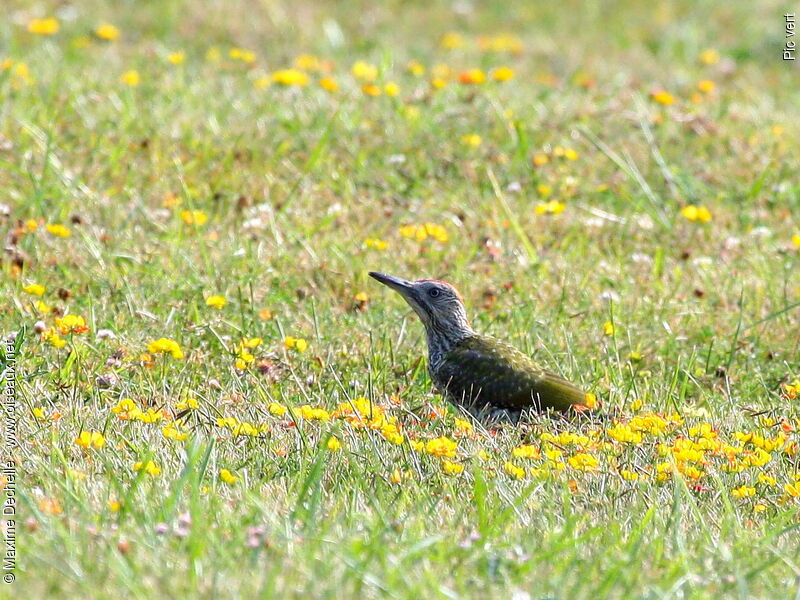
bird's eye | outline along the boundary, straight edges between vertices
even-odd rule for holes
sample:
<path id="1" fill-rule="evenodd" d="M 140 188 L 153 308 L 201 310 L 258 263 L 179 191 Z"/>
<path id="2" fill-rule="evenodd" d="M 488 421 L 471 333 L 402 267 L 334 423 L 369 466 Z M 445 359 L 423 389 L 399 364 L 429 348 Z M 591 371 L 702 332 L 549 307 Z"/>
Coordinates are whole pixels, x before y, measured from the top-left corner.
<path id="1" fill-rule="evenodd" d="M 432 288 L 428 291 L 428 295 L 433 298 L 435 298 L 439 296 L 441 292 L 438 288 Z"/>

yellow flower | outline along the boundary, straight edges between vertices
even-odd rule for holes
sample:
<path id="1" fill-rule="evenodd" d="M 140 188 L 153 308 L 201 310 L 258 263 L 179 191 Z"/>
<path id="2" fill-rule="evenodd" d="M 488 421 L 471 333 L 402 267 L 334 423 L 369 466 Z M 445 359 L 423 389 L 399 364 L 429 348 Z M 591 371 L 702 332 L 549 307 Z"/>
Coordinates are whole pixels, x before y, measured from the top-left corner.
<path id="1" fill-rule="evenodd" d="M 78 437 L 76 438 L 74 443 L 84 448 L 101 449 L 105 444 L 105 437 L 99 432 L 94 431 L 90 432 L 86 431 L 82 431 Z"/>
<path id="2" fill-rule="evenodd" d="M 44 409 L 40 407 L 34 407 L 32 411 L 33 413 L 34 418 L 38 420 L 45 420 L 47 419 L 47 415 Z"/>
<path id="3" fill-rule="evenodd" d="M 63 510 L 57 498 L 42 498 L 38 503 L 39 510 L 45 513 L 55 515 L 61 514 Z"/>
<path id="4" fill-rule="evenodd" d="M 287 411 L 286 407 L 280 404 L 274 402 L 269 404 L 268 409 L 270 413 L 276 416 L 280 416 L 284 415 Z"/>
<path id="5" fill-rule="evenodd" d="M 497 68 L 493 70 L 491 75 L 493 79 L 500 82 L 504 82 L 514 78 L 515 74 L 511 68 L 504 66 Z"/>
<path id="6" fill-rule="evenodd" d="M 395 97 L 400 93 L 400 89 L 399 85 L 394 82 L 388 82 L 384 87 L 384 91 L 387 96 L 391 97 Z"/>
<path id="7" fill-rule="evenodd" d="M 399 469 L 394 469 L 391 474 L 390 479 L 391 483 L 394 484 L 399 484 L 402 480 L 402 475 Z"/>
<path id="8" fill-rule="evenodd" d="M 635 445 L 639 444 L 644 440 L 641 432 L 635 430 L 629 425 L 619 423 L 608 429 L 606 433 L 611 438 L 617 441 L 625 443 L 630 443 Z"/>
<path id="9" fill-rule="evenodd" d="M 352 65 L 351 72 L 355 78 L 364 81 L 373 81 L 377 76 L 378 71 L 376 67 L 364 61 L 360 60 Z"/>
<path id="10" fill-rule="evenodd" d="M 424 227 L 427 234 L 429 236 L 441 243 L 446 243 L 449 238 L 446 230 L 443 226 L 432 223 L 425 223 Z"/>
<path id="11" fill-rule="evenodd" d="M 237 422 L 236 418 L 232 417 L 219 417 L 215 420 L 218 427 L 225 427 L 232 428 L 236 426 L 238 422 Z"/>
<path id="12" fill-rule="evenodd" d="M 238 476 L 237 476 L 227 469 L 221 469 L 219 475 L 221 480 L 225 483 L 231 485 L 238 481 Z"/>
<path id="13" fill-rule="evenodd" d="M 564 157 L 569 160 L 574 161 L 578 159 L 579 158 L 579 154 L 574 149 L 570 148 L 566 148 L 564 151 Z"/>
<path id="14" fill-rule="evenodd" d="M 549 162 L 549 157 L 545 154 L 541 153 L 537 153 L 532 156 L 531 161 L 534 166 L 541 166 Z"/>
<path id="15" fill-rule="evenodd" d="M 42 334 L 42 338 L 54 347 L 57 348 L 61 348 L 66 345 L 66 341 L 57 333 L 54 328 L 49 328 Z"/>
<path id="16" fill-rule="evenodd" d="M 193 397 L 188 397 L 178 401 L 175 405 L 175 410 L 180 411 L 193 410 L 198 408 L 199 404 L 197 399 Z"/>
<path id="17" fill-rule="evenodd" d="M 142 412 L 131 398 L 124 398 L 119 400 L 117 404 L 111 408 L 112 413 L 116 414 L 121 420 L 129 420 L 134 419 Z"/>
<path id="18" fill-rule="evenodd" d="M 304 86 L 308 84 L 309 78 L 307 74 L 302 71 L 295 69 L 286 69 L 277 71 L 272 74 L 272 81 L 284 86 Z"/>
<path id="19" fill-rule="evenodd" d="M 664 90 L 654 90 L 651 94 L 651 98 L 656 102 L 663 105 L 670 105 L 674 103 L 674 97 L 668 92 Z"/>
<path id="20" fill-rule="evenodd" d="M 378 238 L 367 238 L 364 242 L 364 246 L 367 248 L 372 248 L 380 251 L 385 250 L 388 246 L 388 242 L 382 240 Z M 800 240 L 800 236 L 798 236 L 799 241 Z"/>
<path id="21" fill-rule="evenodd" d="M 456 418 L 455 423 L 456 431 L 460 433 L 471 433 L 473 430 L 473 426 L 468 420 Z"/>
<path id="22" fill-rule="evenodd" d="M 694 221 L 709 222 L 713 219 L 710 212 L 706 207 L 702 206 L 699 207 L 691 204 L 682 208 L 680 212 L 681 215 L 688 220 L 694 222 Z"/>
<path id="23" fill-rule="evenodd" d="M 309 54 L 299 54 L 294 61 L 294 65 L 299 69 L 309 71 L 317 71 L 324 67 L 318 58 Z"/>
<path id="24" fill-rule="evenodd" d="M 731 495 L 735 498 L 739 499 L 751 497 L 755 495 L 756 491 L 755 487 L 749 487 L 745 485 L 739 487 L 732 490 Z"/>
<path id="25" fill-rule="evenodd" d="M 148 344 L 148 352 L 152 354 L 162 353 L 163 354 L 169 353 L 174 359 L 178 360 L 182 359 L 184 355 L 178 343 L 173 340 L 166 338 L 160 338 L 160 339 L 153 341 Z"/>
<path id="26" fill-rule="evenodd" d="M 32 295 L 41 296 L 45 293 L 46 290 L 45 287 L 39 284 L 29 284 L 31 285 L 24 286 L 23 289 L 24 292 Z"/>
<path id="27" fill-rule="evenodd" d="M 28 231 L 32 232 L 38 229 L 38 222 L 34 219 L 29 219 L 25 222 L 25 226 Z"/>
<path id="28" fill-rule="evenodd" d="M 174 423 L 169 423 L 162 428 L 162 434 L 168 439 L 172 439 L 178 441 L 183 441 L 187 438 L 189 434 L 185 432 L 180 431 L 178 425 Z"/>
<path id="29" fill-rule="evenodd" d="M 141 79 L 138 70 L 128 70 L 119 78 L 122 83 L 131 87 L 135 87 L 139 85 Z"/>
<path id="30" fill-rule="evenodd" d="M 61 335 L 66 335 L 70 333 L 80 334 L 85 333 L 88 331 L 85 320 L 82 316 L 72 314 L 68 314 L 60 318 L 56 318 L 55 325 L 59 328 Z"/>
<path id="31" fill-rule="evenodd" d="M 259 346 L 263 342 L 263 338 L 248 338 L 242 341 L 242 346 L 246 348 L 253 349 Z"/>
<path id="32" fill-rule="evenodd" d="M 298 412 L 301 418 L 311 421 L 315 420 L 326 421 L 330 421 L 330 413 L 322 408 L 316 408 L 306 404 L 299 407 Z"/>
<path id="33" fill-rule="evenodd" d="M 620 474 L 624 480 L 629 481 L 635 481 L 639 479 L 639 473 L 625 469 L 620 471 Z"/>
<path id="34" fill-rule="evenodd" d="M 792 243 L 797 247 L 800 247 L 800 234 L 794 234 L 791 239 Z"/>
<path id="35" fill-rule="evenodd" d="M 547 202 L 537 204 L 534 208 L 535 214 L 559 214 L 565 210 L 566 206 L 565 204 L 556 200 L 552 200 Z"/>
<path id="36" fill-rule="evenodd" d="M 800 481 L 793 484 L 789 483 L 785 484 L 784 487 L 785 492 L 790 496 L 796 498 L 800 498 Z"/>
<path id="37" fill-rule="evenodd" d="M 135 413 L 134 419 L 144 423 L 151 424 L 160 422 L 163 420 L 164 416 L 162 412 L 151 408 L 145 412 L 140 410 Z"/>
<path id="38" fill-rule="evenodd" d="M 332 93 L 337 91 L 339 86 L 337 82 L 334 78 L 330 77 L 322 77 L 319 81 L 319 85 L 325 90 Z"/>
<path id="39" fill-rule="evenodd" d="M 760 473 L 758 477 L 758 482 L 763 485 L 770 486 L 768 487 L 773 487 L 777 485 L 776 479 L 764 473 Z"/>
<path id="40" fill-rule="evenodd" d="M 68 228 L 63 225 L 59 224 L 47 224 L 46 229 L 50 234 L 55 236 L 65 238 L 70 237 L 71 232 Z"/>
<path id="41" fill-rule="evenodd" d="M 237 60 L 246 63 L 251 63 L 255 61 L 255 54 L 251 51 L 242 48 L 234 47 L 229 50 L 229 57 L 233 60 Z"/>
<path id="42" fill-rule="evenodd" d="M 509 52 L 513 54 L 520 54 L 524 49 L 524 45 L 518 37 L 507 34 L 501 34 L 492 36 L 479 36 L 477 40 L 478 49 L 484 52 Z"/>
<path id="43" fill-rule="evenodd" d="M 439 438 L 431 439 L 426 443 L 424 448 L 426 453 L 436 456 L 439 456 L 451 458 L 455 457 L 458 443 L 444 436 Z"/>
<path id="44" fill-rule="evenodd" d="M 118 28 L 113 25 L 107 23 L 103 23 L 96 28 L 94 32 L 97 37 L 109 41 L 113 41 L 119 38 L 120 32 Z"/>
<path id="45" fill-rule="evenodd" d="M 597 407 L 597 396 L 593 393 L 590 392 L 585 394 L 584 403 L 589 409 L 593 409 Z"/>
<path id="46" fill-rule="evenodd" d="M 60 25 L 57 19 L 50 17 L 49 18 L 33 19 L 29 22 L 27 27 L 29 32 L 38 35 L 53 35 L 59 31 Z"/>
<path id="47" fill-rule="evenodd" d="M 326 446 L 328 450 L 333 451 L 337 451 L 341 449 L 341 443 L 336 437 L 331 437 L 327 442 Z"/>
<path id="48" fill-rule="evenodd" d="M 464 466 L 462 464 L 456 463 L 446 459 L 442 464 L 442 468 L 445 473 L 449 475 L 457 475 L 461 474 L 464 470 Z"/>
<path id="49" fill-rule="evenodd" d="M 701 80 L 697 85 L 698 90 L 704 93 L 709 94 L 713 91 L 715 87 L 715 83 L 710 80 Z"/>
<path id="50" fill-rule="evenodd" d="M 463 38 L 460 33 L 452 32 L 448 32 L 443 35 L 440 41 L 440 47 L 447 49 L 455 49 L 461 47 L 463 44 Z"/>
<path id="51" fill-rule="evenodd" d="M 119 501 L 108 501 L 107 505 L 108 505 L 109 510 L 113 512 L 117 512 L 121 509 L 122 505 Z"/>
<path id="52" fill-rule="evenodd" d="M 482 139 L 480 135 L 473 133 L 471 134 L 467 134 L 462 136 L 461 140 L 464 144 L 473 148 L 476 148 L 480 146 L 482 142 Z"/>
<path id="53" fill-rule="evenodd" d="M 525 476 L 525 470 L 521 467 L 516 466 L 512 462 L 508 461 L 504 465 L 504 469 L 507 474 L 512 477 L 518 479 L 523 479 Z"/>
<path id="54" fill-rule="evenodd" d="M 568 459 L 568 464 L 574 469 L 582 471 L 597 471 L 599 464 L 599 460 L 594 456 L 587 453 L 579 453 Z"/>
<path id="55" fill-rule="evenodd" d="M 213 307 L 218 309 L 222 309 L 226 305 L 227 301 L 225 297 L 220 295 L 212 295 L 207 298 L 205 302 L 207 306 Z"/>
<path id="56" fill-rule="evenodd" d="M 525 444 L 515 447 L 512 451 L 512 456 L 516 458 L 520 458 L 539 459 L 541 455 L 540 449 L 536 446 L 529 444 Z"/>
<path id="57" fill-rule="evenodd" d="M 442 243 L 447 242 L 449 238 L 446 230 L 443 226 L 432 223 L 426 223 L 422 225 L 407 225 L 400 228 L 399 232 L 401 236 L 415 239 L 420 242 L 425 241 L 429 236 Z"/>
<path id="58" fill-rule="evenodd" d="M 480 69 L 474 68 L 463 72 L 459 76 L 459 81 L 463 84 L 480 84 L 484 82 L 486 78 L 486 74 Z"/>
<path id="59" fill-rule="evenodd" d="M 206 223 L 208 219 L 207 215 L 203 211 L 197 210 L 185 210 L 180 212 L 180 217 L 186 225 L 202 226 Z"/>
<path id="60" fill-rule="evenodd" d="M 604 335 L 609 336 L 613 336 L 615 332 L 615 328 L 613 323 L 609 321 L 608 321 L 604 323 L 603 327 Z"/>
<path id="61" fill-rule="evenodd" d="M 235 361 L 235 368 L 241 371 L 246 370 L 255 360 L 254 355 L 249 352 L 243 345 L 237 351 L 237 357 Z"/>
<path id="62" fill-rule="evenodd" d="M 185 53 L 182 51 L 175 51 L 177 52 L 172 52 L 167 55 L 167 61 L 172 64 L 177 65 L 182 64 L 185 60 Z"/>
<path id="63" fill-rule="evenodd" d="M 289 336 L 287 336 L 284 341 L 285 348 L 289 349 L 293 349 L 299 352 L 303 352 L 307 349 L 308 345 L 305 339 L 301 338 L 296 338 Z"/>
<path id="64" fill-rule="evenodd" d="M 370 83 L 363 85 L 362 89 L 363 93 L 369 96 L 374 97 L 381 95 L 381 88 L 375 84 Z"/>
<path id="65" fill-rule="evenodd" d="M 704 50 L 699 54 L 699 58 L 700 62 L 706 65 L 711 65 L 715 64 L 720 61 L 720 56 L 718 51 L 714 49 L 709 48 Z"/>
<path id="66" fill-rule="evenodd" d="M 415 60 L 413 60 L 408 62 L 406 66 L 406 70 L 414 76 L 417 77 L 422 77 L 426 71 L 425 66 Z"/>
<path id="67" fill-rule="evenodd" d="M 144 469 L 146 473 L 153 477 L 157 476 L 161 473 L 161 469 L 151 460 L 146 463 L 140 462 L 136 462 L 133 466 L 133 471 L 139 471 Z"/>

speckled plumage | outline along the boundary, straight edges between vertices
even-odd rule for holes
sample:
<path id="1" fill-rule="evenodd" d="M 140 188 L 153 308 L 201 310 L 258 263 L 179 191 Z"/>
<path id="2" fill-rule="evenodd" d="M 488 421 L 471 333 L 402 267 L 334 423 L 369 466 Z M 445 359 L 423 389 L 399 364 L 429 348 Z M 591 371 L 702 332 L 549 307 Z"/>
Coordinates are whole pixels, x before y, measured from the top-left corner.
<path id="1" fill-rule="evenodd" d="M 584 408 L 585 394 L 576 386 L 555 373 L 542 369 L 529 357 L 503 341 L 476 333 L 469 324 L 461 297 L 449 283 L 433 280 L 410 281 L 379 273 L 369 273 L 372 277 L 399 292 L 418 315 L 426 328 L 429 356 L 428 363 L 429 373 L 437 389 L 447 400 L 481 418 L 487 417 L 492 420 L 518 420 L 523 411 L 539 412 L 553 410 L 562 412 Z"/>
<path id="2" fill-rule="evenodd" d="M 507 343 L 492 337 L 475 334 L 458 341 L 438 362 L 429 364 L 429 372 L 436 387 L 449 401 L 474 413 L 490 412 L 498 409 L 507 413 L 510 418 L 518 417 L 519 413 L 527 409 L 539 412 L 551 409 L 563 412 L 585 402 L 585 395 L 578 387 L 556 374 L 538 367 L 532 359 Z"/>

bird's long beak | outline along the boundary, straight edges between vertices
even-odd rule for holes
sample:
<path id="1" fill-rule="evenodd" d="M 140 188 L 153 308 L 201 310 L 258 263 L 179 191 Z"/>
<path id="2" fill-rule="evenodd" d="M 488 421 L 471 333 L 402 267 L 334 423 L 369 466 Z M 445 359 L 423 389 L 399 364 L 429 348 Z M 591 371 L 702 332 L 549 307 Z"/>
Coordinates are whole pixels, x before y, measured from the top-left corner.
<path id="1" fill-rule="evenodd" d="M 403 297 L 408 298 L 413 290 L 413 283 L 407 280 L 397 277 L 377 272 L 369 272 L 369 275 L 381 283 L 400 293 Z"/>

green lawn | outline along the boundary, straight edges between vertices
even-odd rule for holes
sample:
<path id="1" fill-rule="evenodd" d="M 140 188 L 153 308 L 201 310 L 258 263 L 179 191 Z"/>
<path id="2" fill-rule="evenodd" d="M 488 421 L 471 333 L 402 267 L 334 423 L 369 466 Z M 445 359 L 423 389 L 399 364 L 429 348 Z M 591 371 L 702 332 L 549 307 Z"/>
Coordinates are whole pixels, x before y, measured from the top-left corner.
<path id="1" fill-rule="evenodd" d="M 17 477 L 1 479 L 4 497 L 15 488 L 17 519 L 4 533 L 17 548 L 14 584 L 0 583 L 0 598 L 506 598 L 514 600 L 800 598 L 800 173 L 798 65 L 782 60 L 787 6 L 778 2 L 417 2 L 38 1 L 9 0 L 0 27 L 0 228 L 5 251 L 0 262 L 0 334 L 17 333 L 16 380 L 6 373 L 5 434 L 20 444 L 11 452 Z M 445 278 L 461 290 L 476 330 L 506 339 L 597 397 L 591 417 L 564 419 L 542 416 L 517 426 L 483 427 L 434 396 L 425 365 L 425 331 L 401 298 L 366 275 L 371 269 L 409 278 Z"/>

